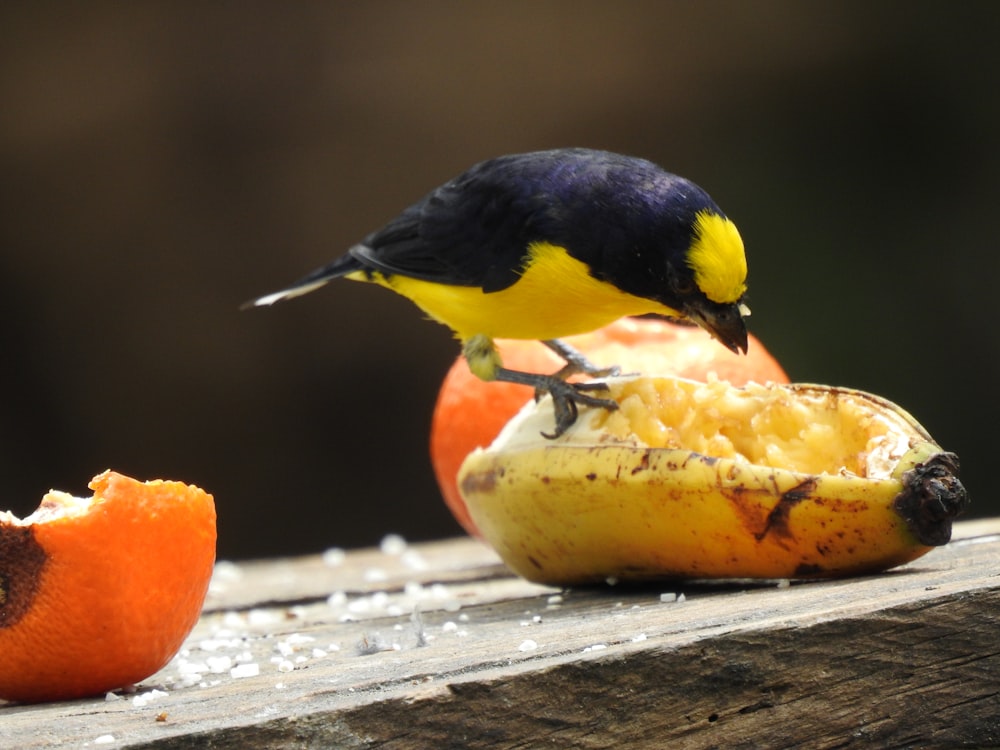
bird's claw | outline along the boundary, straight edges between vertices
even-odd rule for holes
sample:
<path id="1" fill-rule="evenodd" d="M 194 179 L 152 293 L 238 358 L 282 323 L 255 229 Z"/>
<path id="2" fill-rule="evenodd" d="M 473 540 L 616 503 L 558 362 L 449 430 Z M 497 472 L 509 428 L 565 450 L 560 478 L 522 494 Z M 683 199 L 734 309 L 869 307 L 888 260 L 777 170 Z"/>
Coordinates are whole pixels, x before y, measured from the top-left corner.
<path id="1" fill-rule="evenodd" d="M 555 429 L 553 433 L 541 432 L 542 436 L 548 439 L 555 439 L 562 435 L 574 424 L 578 417 L 578 404 L 611 410 L 618 410 L 618 404 L 614 400 L 601 398 L 590 395 L 586 391 L 608 391 L 607 384 L 600 382 L 576 383 L 568 383 L 562 380 L 554 380 L 536 389 L 536 395 L 540 392 L 547 392 L 552 398 L 555 417 Z"/>

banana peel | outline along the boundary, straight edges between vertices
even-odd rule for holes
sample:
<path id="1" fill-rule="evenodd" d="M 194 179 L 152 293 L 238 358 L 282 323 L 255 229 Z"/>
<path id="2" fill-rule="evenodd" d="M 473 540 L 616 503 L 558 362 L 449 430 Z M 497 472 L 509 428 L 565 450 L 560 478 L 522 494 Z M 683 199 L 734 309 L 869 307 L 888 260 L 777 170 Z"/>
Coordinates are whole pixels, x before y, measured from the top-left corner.
<path id="1" fill-rule="evenodd" d="M 539 435 L 553 423 L 552 404 L 547 397 L 524 408 L 489 447 L 469 454 L 459 472 L 459 486 L 478 529 L 512 570 L 531 581 L 557 585 L 666 578 L 808 578 L 842 576 L 881 571 L 913 560 L 950 539 L 952 520 L 967 508 L 968 496 L 958 477 L 958 457 L 942 450 L 910 414 L 885 399 L 856 390 L 804 384 L 734 387 L 722 381 L 700 383 L 676 377 L 610 378 L 608 395 L 619 404 L 618 410 L 584 409 L 571 429 L 553 441 Z"/>

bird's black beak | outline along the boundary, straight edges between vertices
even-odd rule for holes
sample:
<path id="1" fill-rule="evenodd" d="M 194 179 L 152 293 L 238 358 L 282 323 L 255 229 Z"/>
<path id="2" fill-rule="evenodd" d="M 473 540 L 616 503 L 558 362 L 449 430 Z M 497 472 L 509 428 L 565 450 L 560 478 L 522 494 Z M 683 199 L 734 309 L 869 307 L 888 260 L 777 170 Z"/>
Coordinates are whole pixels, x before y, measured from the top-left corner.
<path id="1" fill-rule="evenodd" d="M 686 315 L 692 320 L 705 329 L 717 340 L 734 353 L 746 353 L 748 346 L 748 335 L 744 318 L 750 314 L 749 308 L 743 303 L 722 304 L 707 302 L 685 311 Z"/>

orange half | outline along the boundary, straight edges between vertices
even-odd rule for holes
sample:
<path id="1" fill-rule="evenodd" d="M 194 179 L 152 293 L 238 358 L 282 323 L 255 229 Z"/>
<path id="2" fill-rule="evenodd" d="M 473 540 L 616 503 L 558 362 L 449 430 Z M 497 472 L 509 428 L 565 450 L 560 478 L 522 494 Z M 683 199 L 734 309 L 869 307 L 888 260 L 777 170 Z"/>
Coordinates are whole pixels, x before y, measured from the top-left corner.
<path id="1" fill-rule="evenodd" d="M 92 498 L 78 498 L 51 490 L 34 513 L 22 520 L 9 513 L 0 513 L 0 698 L 21 701 L 40 701 L 86 697 L 139 682 L 159 670 L 173 657 L 199 617 L 213 569 L 216 544 L 216 515 L 213 497 L 197 487 L 171 481 L 140 482 L 109 470 L 91 480 Z"/>

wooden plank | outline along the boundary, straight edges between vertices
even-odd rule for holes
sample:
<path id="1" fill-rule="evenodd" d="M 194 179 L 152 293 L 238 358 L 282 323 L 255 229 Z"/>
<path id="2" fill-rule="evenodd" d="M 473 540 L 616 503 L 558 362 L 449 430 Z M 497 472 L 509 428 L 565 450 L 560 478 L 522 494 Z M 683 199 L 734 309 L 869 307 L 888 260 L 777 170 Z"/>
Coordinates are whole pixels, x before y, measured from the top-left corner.
<path id="1" fill-rule="evenodd" d="M 320 557 L 220 566 L 206 611 L 178 658 L 129 696 L 33 706 L 0 705 L 0 746 L 31 748 L 57 745 L 142 748 L 347 747 L 627 747 L 838 747 L 863 742 L 885 747 L 1000 744 L 1000 646 L 995 634 L 1000 616 L 1000 520 L 956 524 L 954 542 L 895 572 L 865 578 L 793 584 L 739 582 L 583 589 L 561 592 L 503 574 L 493 553 L 470 539 L 414 546 L 389 554 L 376 550 L 353 552 L 332 567 Z M 257 664 L 257 676 L 235 677 L 229 670 Z M 661 601 L 661 594 L 683 594 L 684 601 Z"/>

